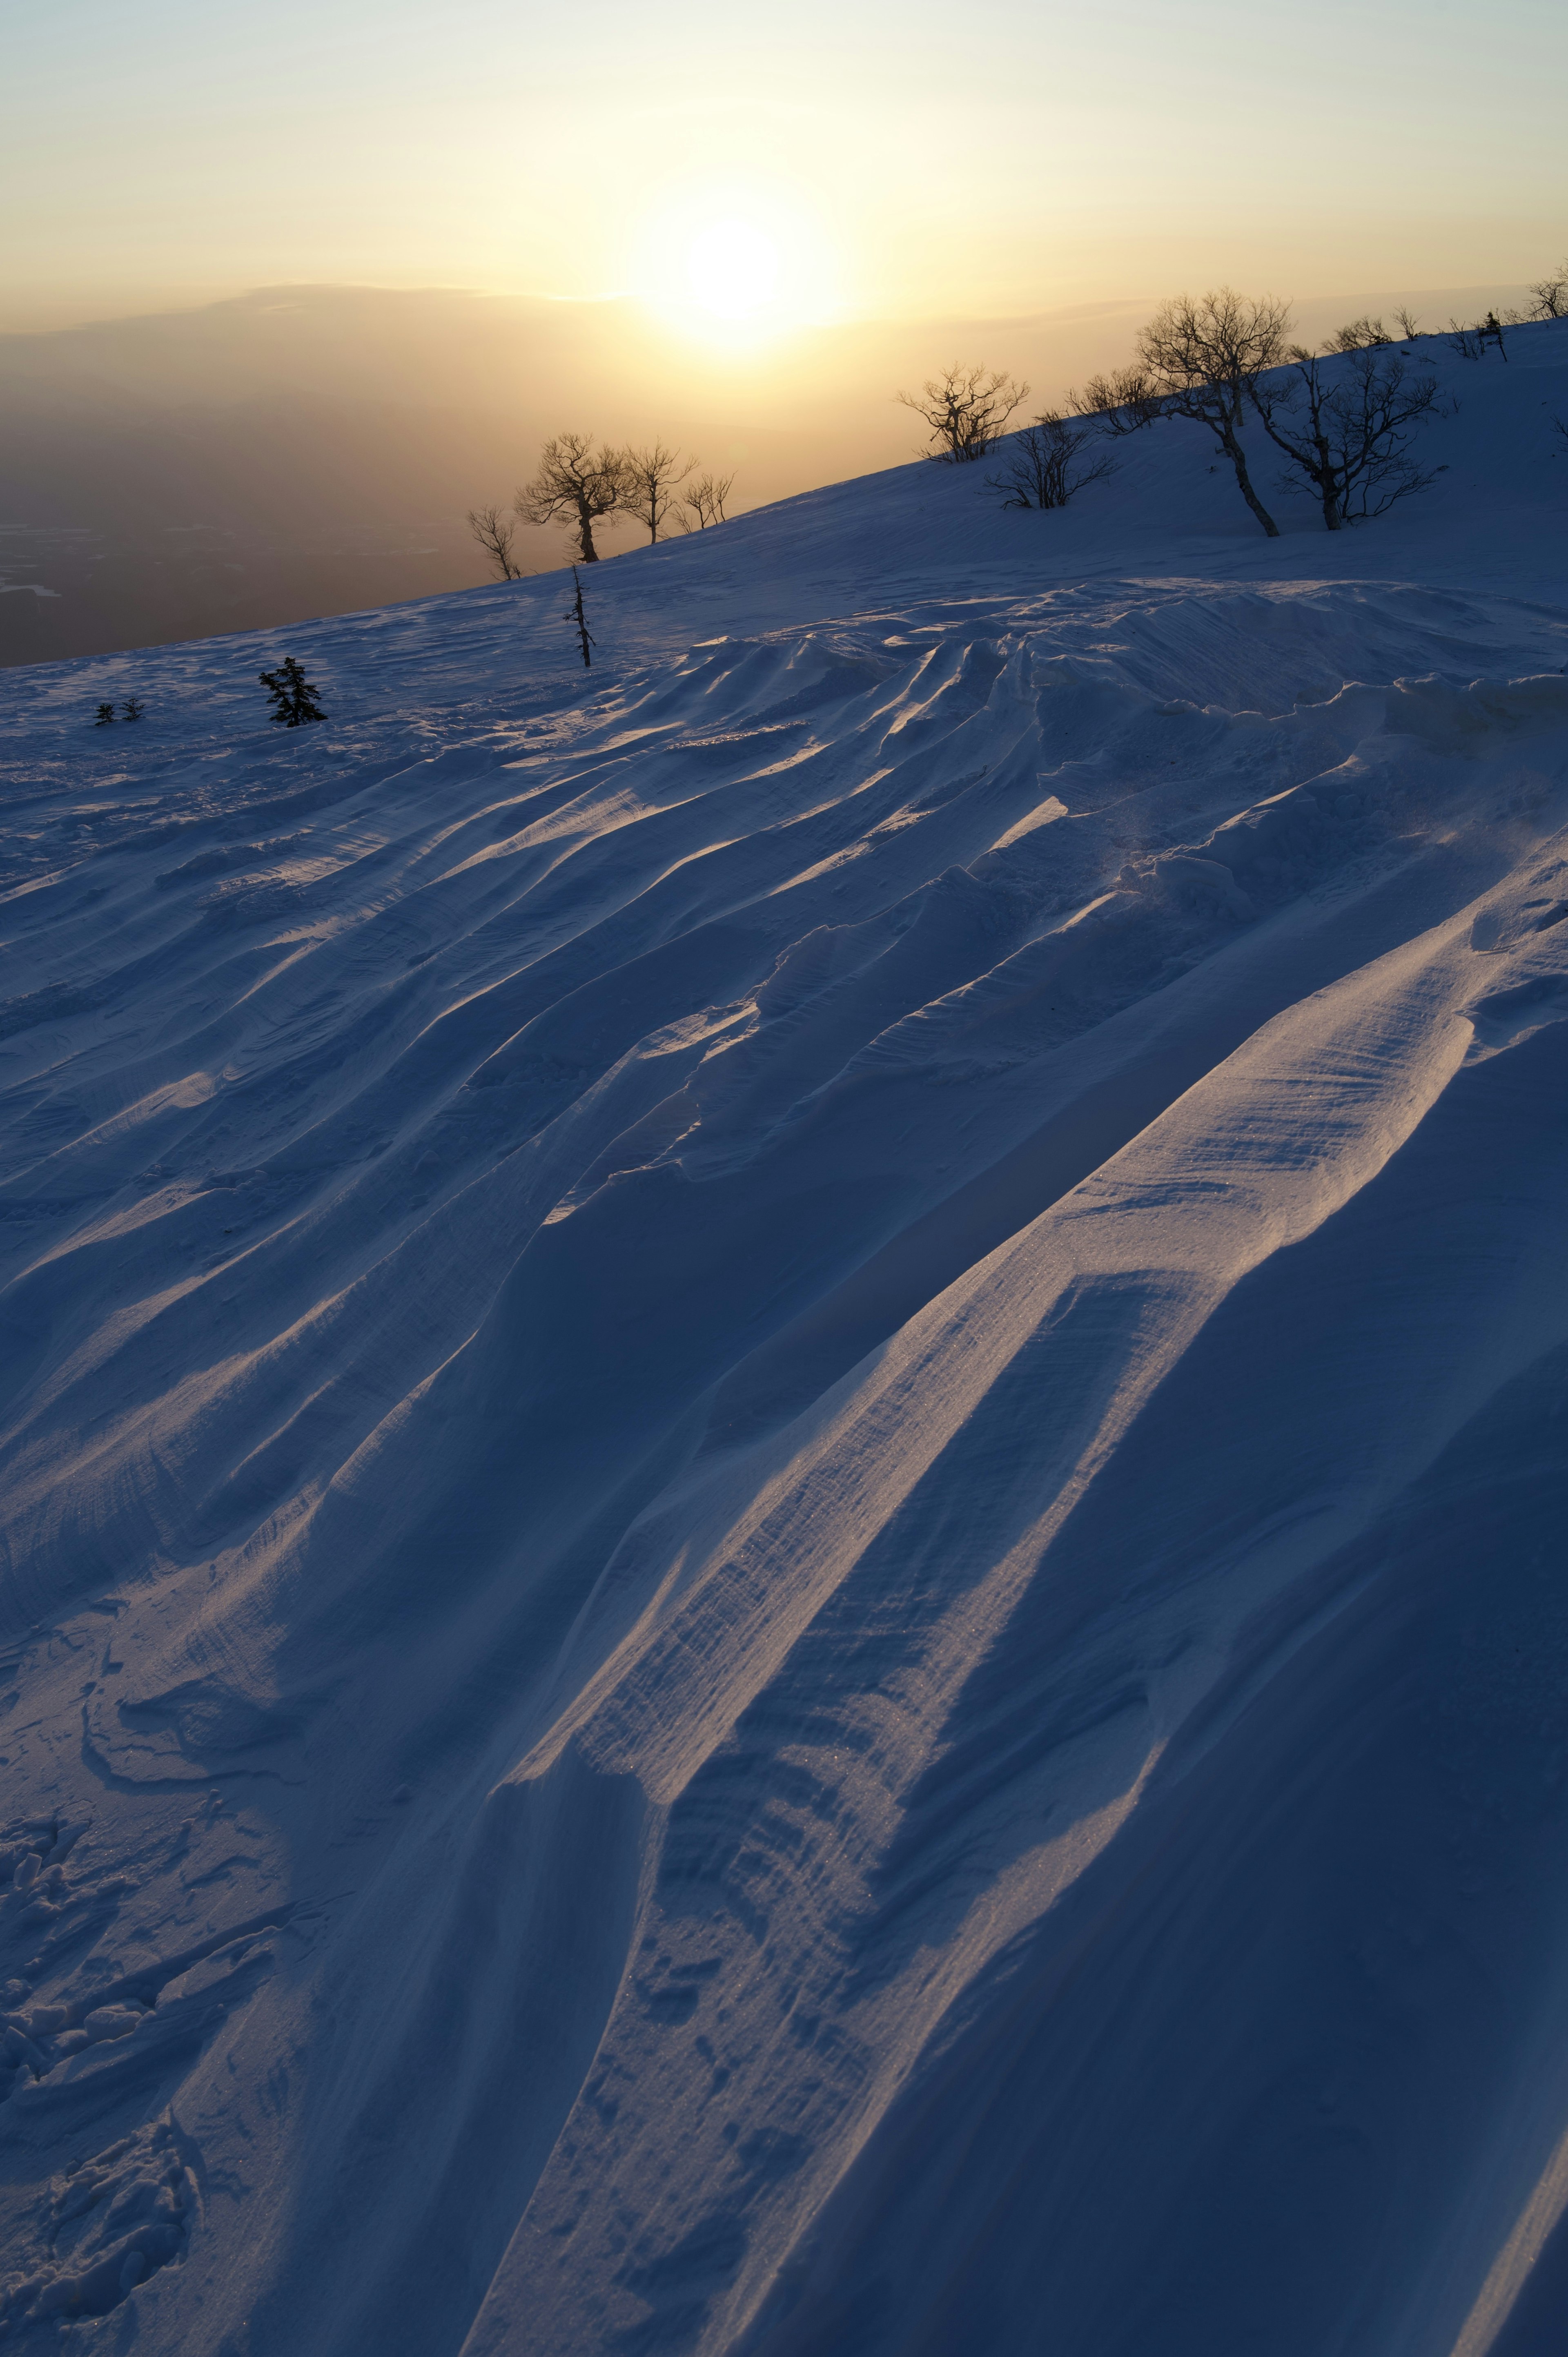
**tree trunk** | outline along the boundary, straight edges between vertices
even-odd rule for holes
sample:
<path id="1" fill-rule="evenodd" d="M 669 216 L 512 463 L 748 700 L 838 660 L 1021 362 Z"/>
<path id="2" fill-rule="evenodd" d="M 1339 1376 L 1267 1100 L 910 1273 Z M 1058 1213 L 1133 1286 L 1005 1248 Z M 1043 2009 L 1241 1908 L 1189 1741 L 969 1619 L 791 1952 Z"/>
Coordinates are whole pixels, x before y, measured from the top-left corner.
<path id="1" fill-rule="evenodd" d="M 1278 527 L 1259 499 L 1251 484 L 1243 450 L 1234 432 L 1228 428 L 1223 437 L 1225 449 L 1232 463 L 1238 485 L 1247 503 L 1260 522 L 1266 535 L 1272 538 L 1280 536 Z"/>
<path id="2" fill-rule="evenodd" d="M 581 549 L 581 561 L 586 563 L 597 561 L 597 552 L 594 543 L 592 530 L 592 513 L 585 500 L 579 502 L 578 509 Z"/>
<path id="3" fill-rule="evenodd" d="M 1315 478 L 1320 499 L 1326 529 L 1332 533 L 1342 529 L 1342 519 L 1339 507 L 1337 477 L 1329 447 L 1320 432 L 1314 436 L 1316 454 Z"/>

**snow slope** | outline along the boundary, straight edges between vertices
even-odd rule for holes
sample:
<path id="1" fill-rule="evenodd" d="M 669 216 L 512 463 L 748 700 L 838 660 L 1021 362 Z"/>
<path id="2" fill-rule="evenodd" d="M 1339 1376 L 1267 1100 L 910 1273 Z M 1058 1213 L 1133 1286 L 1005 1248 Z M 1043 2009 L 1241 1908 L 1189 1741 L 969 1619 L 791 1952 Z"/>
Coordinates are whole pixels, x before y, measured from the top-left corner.
<path id="1" fill-rule="evenodd" d="M 0 1900 L 5 2337 L 193 2357 L 1481 2357 L 1555 2350 L 1568 2300 L 1568 322 L 1516 335 L 1508 364 L 1439 361 L 1457 401 L 1429 499 L 1332 540 L 1299 503 L 1266 544 L 1194 434 L 1162 426 L 1066 515 L 1003 513 L 974 472 L 912 467 L 821 492 L 585 576 L 599 659 L 575 669 L 558 576 L 312 627 L 7 675 L 2 1021 L 6 1848 Z M 324 687 L 328 727 L 270 729 L 255 672 L 293 650 Z M 93 703 L 136 689 L 147 720 L 94 731 Z"/>

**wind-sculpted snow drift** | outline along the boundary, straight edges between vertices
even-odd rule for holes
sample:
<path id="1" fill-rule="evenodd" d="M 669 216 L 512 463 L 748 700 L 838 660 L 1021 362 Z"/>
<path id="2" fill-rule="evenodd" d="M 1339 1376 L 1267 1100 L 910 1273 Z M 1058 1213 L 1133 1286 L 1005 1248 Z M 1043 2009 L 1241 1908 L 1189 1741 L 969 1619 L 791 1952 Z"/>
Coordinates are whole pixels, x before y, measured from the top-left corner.
<path id="1" fill-rule="evenodd" d="M 905 498 L 1010 533 L 966 480 L 909 471 L 600 571 L 607 669 L 565 673 L 548 581 L 320 629 L 329 726 L 283 736 L 245 698 L 258 641 L 160 653 L 145 737 L 80 732 L 102 664 L 17 676 L 4 917 L 5 1684 L 4 2334 L 204 2357 L 1003 2356 L 1535 2357 L 1568 2306 L 1568 1935 L 1563 1868 L 1568 1739 L 1568 606 L 1439 577 L 1309 578 L 1317 540 L 1020 586 L 1009 549 L 845 590 L 796 572 L 800 614 L 751 621 L 732 553 Z"/>

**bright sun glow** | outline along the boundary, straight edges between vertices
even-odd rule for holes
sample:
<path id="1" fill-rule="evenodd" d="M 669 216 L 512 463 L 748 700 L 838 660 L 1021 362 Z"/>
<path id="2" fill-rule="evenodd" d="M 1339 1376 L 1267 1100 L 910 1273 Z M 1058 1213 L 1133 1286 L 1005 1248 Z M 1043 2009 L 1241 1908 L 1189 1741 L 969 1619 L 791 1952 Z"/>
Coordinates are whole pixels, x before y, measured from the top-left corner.
<path id="1" fill-rule="evenodd" d="M 781 272 L 779 250 L 773 238 L 744 220 L 728 220 L 714 224 L 693 240 L 686 256 L 686 275 L 692 299 L 703 309 L 727 320 L 751 320 L 778 305 Z"/>
<path id="2" fill-rule="evenodd" d="M 739 349 L 763 342 L 792 328 L 834 316 L 839 307 L 836 257 L 811 216 L 809 199 L 793 191 L 734 184 L 671 190 L 640 223 L 633 275 L 637 290 L 671 322 L 706 341 Z"/>

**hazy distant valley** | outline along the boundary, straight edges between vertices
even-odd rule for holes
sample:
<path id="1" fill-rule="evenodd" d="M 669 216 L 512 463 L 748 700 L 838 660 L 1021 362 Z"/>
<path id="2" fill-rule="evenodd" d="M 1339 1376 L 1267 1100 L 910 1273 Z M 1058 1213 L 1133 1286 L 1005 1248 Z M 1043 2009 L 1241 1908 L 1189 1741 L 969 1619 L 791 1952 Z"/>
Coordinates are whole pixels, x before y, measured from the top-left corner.
<path id="1" fill-rule="evenodd" d="M 478 585 L 487 573 L 464 521 L 468 507 L 510 497 L 545 436 L 569 424 L 619 438 L 660 435 L 736 475 L 732 513 L 908 458 L 919 436 L 891 394 L 955 355 L 981 355 L 1028 376 L 1040 401 L 1058 399 L 1073 381 L 1123 359 L 1146 304 L 1111 303 L 1023 320 L 868 323 L 798 337 L 787 354 L 696 355 L 628 303 L 559 304 L 452 294 L 305 287 L 268 290 L 200 308 L 0 340 L 0 665 L 28 663 L 274 626 Z M 1466 287 L 1387 297 L 1336 296 L 1296 306 L 1301 330 L 1315 337 L 1352 310 L 1408 298 L 1432 326 L 1523 290 Z M 564 562 L 561 534 L 523 529 L 518 545 L 525 572 Z M 607 539 L 610 554 L 636 544 L 624 522 Z"/>

